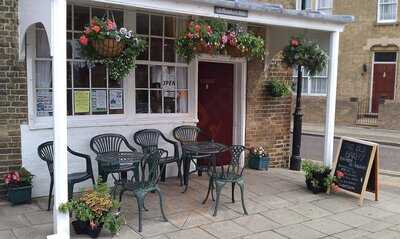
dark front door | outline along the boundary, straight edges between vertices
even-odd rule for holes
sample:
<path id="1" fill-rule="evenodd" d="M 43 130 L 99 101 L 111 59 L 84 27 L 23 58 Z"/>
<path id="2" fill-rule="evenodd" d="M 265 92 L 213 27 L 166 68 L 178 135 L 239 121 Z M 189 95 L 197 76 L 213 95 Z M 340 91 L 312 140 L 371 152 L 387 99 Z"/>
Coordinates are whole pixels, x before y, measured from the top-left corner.
<path id="1" fill-rule="evenodd" d="M 204 62 L 199 62 L 198 71 L 198 107 L 199 127 L 216 142 L 222 143 L 226 145 L 231 145 L 233 137 L 233 90 L 234 68 L 233 64 L 212 63 Z M 223 156 L 218 159 L 218 164 L 225 164 L 229 160 L 227 156 Z"/>
<path id="2" fill-rule="evenodd" d="M 373 84 L 372 103 L 372 113 L 378 113 L 379 109 L 379 104 L 382 99 L 394 99 L 395 75 L 396 77 L 396 64 L 374 64 Z"/>

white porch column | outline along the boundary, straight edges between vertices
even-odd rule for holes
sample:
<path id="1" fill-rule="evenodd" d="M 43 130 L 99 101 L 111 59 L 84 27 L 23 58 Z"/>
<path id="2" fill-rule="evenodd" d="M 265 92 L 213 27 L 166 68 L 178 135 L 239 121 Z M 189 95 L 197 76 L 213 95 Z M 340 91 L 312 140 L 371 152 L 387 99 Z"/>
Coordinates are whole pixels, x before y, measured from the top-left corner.
<path id="1" fill-rule="evenodd" d="M 329 54 L 330 58 L 329 63 L 329 80 L 327 100 L 326 107 L 325 132 L 324 157 L 324 165 L 332 168 L 333 158 L 334 138 L 335 116 L 336 99 L 337 79 L 338 66 L 339 46 L 339 32 L 335 31 L 330 33 L 330 47 Z"/>
<path id="2" fill-rule="evenodd" d="M 68 174 L 67 151 L 67 100 L 66 89 L 67 91 L 66 78 L 67 73 L 66 66 L 66 14 L 67 10 L 66 5 L 66 0 L 53 0 L 52 11 L 52 24 L 53 28 L 51 33 L 53 53 L 53 73 L 53 109 L 54 131 L 54 205 L 53 212 L 54 234 L 47 238 L 70 239 L 69 230 L 69 214 L 59 213 L 58 208 L 60 204 L 68 201 L 68 186 L 67 182 Z"/>

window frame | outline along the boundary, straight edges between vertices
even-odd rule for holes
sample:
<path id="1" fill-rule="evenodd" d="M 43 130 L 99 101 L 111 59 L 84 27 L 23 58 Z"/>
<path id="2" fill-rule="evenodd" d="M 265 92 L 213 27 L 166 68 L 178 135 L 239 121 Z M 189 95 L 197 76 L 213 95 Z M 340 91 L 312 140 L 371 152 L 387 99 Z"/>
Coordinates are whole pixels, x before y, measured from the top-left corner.
<path id="1" fill-rule="evenodd" d="M 329 0 L 330 2 L 330 6 L 328 7 L 321 7 L 321 0 L 316 0 L 316 6 L 317 4 L 316 9 L 319 11 L 325 12 L 329 11 L 328 12 L 327 14 L 331 15 L 333 12 L 333 1 L 335 0 Z"/>
<path id="2" fill-rule="evenodd" d="M 383 0 L 378 0 L 377 3 L 377 23 L 384 23 L 382 24 L 389 23 L 394 23 L 398 21 L 398 0 L 393 0 L 396 2 L 394 3 L 384 3 L 380 2 Z M 381 5 L 391 5 L 394 4 L 396 6 L 395 17 L 394 19 L 384 20 L 381 19 Z"/>
<path id="3" fill-rule="evenodd" d="M 123 82 L 124 106 L 124 114 L 89 115 L 76 115 L 67 117 L 68 128 L 107 126 L 147 125 L 152 124 L 176 122 L 187 123 L 196 123 L 198 120 L 195 114 L 197 105 L 197 96 L 195 93 L 195 66 L 193 60 L 191 64 L 187 64 L 188 78 L 188 84 L 187 88 L 188 96 L 188 113 L 182 113 L 146 114 L 136 114 L 135 110 L 136 104 L 135 74 L 134 69 Z M 35 74 L 36 42 L 36 27 L 34 26 L 28 29 L 26 37 L 26 59 L 28 91 L 28 125 L 30 129 L 45 129 L 53 127 L 53 116 L 37 116 L 36 109 L 36 87 Z M 124 13 L 124 25 L 135 31 L 136 23 L 136 12 L 142 12 L 150 14 L 154 12 L 148 11 L 139 11 L 114 8 Z M 102 5 L 68 4 L 73 5 L 94 8 L 102 8 Z M 144 63 L 138 60 L 137 64 Z M 170 16 L 178 17 L 175 14 Z"/>
<path id="4" fill-rule="evenodd" d="M 314 76 L 310 76 L 309 73 L 305 73 L 303 69 L 303 74 L 302 79 L 303 77 L 303 82 L 302 87 L 303 87 L 302 91 L 302 95 L 306 96 L 325 97 L 327 96 L 328 90 L 328 84 L 329 78 L 328 73 L 328 69 L 327 69 L 323 72 L 326 72 L 326 74 L 318 74 Z M 325 79 L 326 85 L 326 93 L 313 93 L 312 90 L 312 79 L 314 78 L 321 79 Z M 294 68 L 293 73 L 293 78 L 292 76 L 293 81 L 295 84 L 295 86 L 293 90 L 294 92 L 292 93 L 296 94 L 297 92 L 296 88 L 297 86 L 296 81 L 297 83 L 297 68 Z M 307 88 L 305 91 L 305 81 L 307 81 Z"/>

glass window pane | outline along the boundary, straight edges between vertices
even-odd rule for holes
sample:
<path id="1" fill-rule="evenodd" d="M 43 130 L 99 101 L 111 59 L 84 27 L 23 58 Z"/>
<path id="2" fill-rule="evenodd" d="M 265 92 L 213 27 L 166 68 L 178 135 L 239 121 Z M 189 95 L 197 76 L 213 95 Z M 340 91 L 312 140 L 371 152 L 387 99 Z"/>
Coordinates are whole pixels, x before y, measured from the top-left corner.
<path id="1" fill-rule="evenodd" d="M 117 80 L 109 79 L 109 88 L 123 88 L 123 80 Z"/>
<path id="2" fill-rule="evenodd" d="M 162 113 L 162 95 L 161 90 L 151 90 L 150 93 L 150 103 L 151 113 Z"/>
<path id="3" fill-rule="evenodd" d="M 67 115 L 72 115 L 73 110 L 72 103 L 72 90 L 67 90 Z"/>
<path id="4" fill-rule="evenodd" d="M 52 116 L 52 110 L 53 112 L 52 105 L 52 90 L 37 90 L 36 93 L 36 108 L 37 116 Z"/>
<path id="5" fill-rule="evenodd" d="M 148 88 L 148 66 L 146 65 L 137 65 L 135 69 L 135 87 L 138 88 Z"/>
<path id="6" fill-rule="evenodd" d="M 188 87 L 188 83 L 187 79 L 188 75 L 188 71 L 187 67 L 177 67 L 177 88 L 180 89 L 187 89 Z"/>
<path id="7" fill-rule="evenodd" d="M 151 15 L 151 35 L 158 36 L 162 36 L 163 34 L 163 17 L 161 16 L 155 15 Z"/>
<path id="8" fill-rule="evenodd" d="M 396 20 L 397 10 L 397 4 L 387 3 L 389 4 L 381 4 L 380 7 L 380 20 Z"/>
<path id="9" fill-rule="evenodd" d="M 72 7 L 71 5 L 67 5 L 67 30 L 72 30 Z"/>
<path id="10" fill-rule="evenodd" d="M 124 26 L 124 12 L 122 11 L 110 11 L 109 16 L 110 19 L 114 19 L 119 29 L 120 28 Z"/>
<path id="11" fill-rule="evenodd" d="M 96 8 L 92 8 L 92 18 L 96 17 L 100 19 L 104 19 L 107 18 L 107 11 L 104 9 Z"/>
<path id="12" fill-rule="evenodd" d="M 103 89 L 95 89 L 91 91 L 91 101 L 92 113 L 95 114 L 106 114 L 107 112 L 107 90 Z"/>
<path id="13" fill-rule="evenodd" d="M 109 90 L 109 110 L 110 114 L 123 114 L 124 110 L 124 99 L 123 90 L 121 89 L 112 89 L 114 90 Z"/>
<path id="14" fill-rule="evenodd" d="M 73 45 L 74 44 L 72 38 L 72 33 L 67 33 L 67 59 L 72 59 Z"/>
<path id="15" fill-rule="evenodd" d="M 160 38 L 151 38 L 150 58 L 151 61 L 162 61 L 162 39 Z"/>
<path id="16" fill-rule="evenodd" d="M 52 65 L 51 61 L 36 61 L 36 69 L 35 67 L 36 73 L 36 88 L 51 88 L 52 86 Z"/>
<path id="17" fill-rule="evenodd" d="M 176 37 L 176 18 L 174 17 L 166 16 L 165 19 L 165 36 L 168 37 Z"/>
<path id="18" fill-rule="evenodd" d="M 137 34 L 149 35 L 149 15 L 147 14 L 137 13 L 136 16 L 136 30 Z"/>
<path id="19" fill-rule="evenodd" d="M 188 91 L 186 90 L 179 90 L 177 93 L 177 113 L 188 113 Z"/>
<path id="20" fill-rule="evenodd" d="M 85 63 L 84 62 L 80 63 L 81 62 L 75 62 L 73 66 L 74 88 L 88 88 L 89 86 L 89 70 Z"/>
<path id="21" fill-rule="evenodd" d="M 76 59 L 80 59 L 82 58 L 81 51 L 81 47 L 79 42 L 79 38 L 80 38 L 82 34 L 78 33 L 76 34 L 74 34 L 74 39 L 71 43 L 73 51 L 73 58 Z"/>
<path id="22" fill-rule="evenodd" d="M 137 90 L 136 93 L 136 113 L 148 113 L 148 106 L 149 108 L 148 101 L 148 90 Z"/>
<path id="23" fill-rule="evenodd" d="M 163 91 L 164 97 L 164 113 L 175 113 L 175 91 Z"/>
<path id="24" fill-rule="evenodd" d="M 40 28 L 40 30 L 36 30 L 36 56 L 39 58 L 49 58 L 50 56 L 50 51 L 48 38 L 45 30 L 41 30 Z"/>
<path id="25" fill-rule="evenodd" d="M 67 88 L 71 88 L 72 86 L 72 66 L 71 62 L 67 62 L 67 67 L 66 65 L 67 69 Z"/>
<path id="26" fill-rule="evenodd" d="M 148 60 L 149 58 L 149 38 L 139 37 L 143 40 L 146 41 L 146 45 L 145 49 L 137 58 L 137 60 Z"/>
<path id="27" fill-rule="evenodd" d="M 101 88 L 106 88 L 107 86 L 107 77 L 106 66 L 102 64 L 97 64 L 91 69 L 91 73 L 92 87 Z"/>
<path id="28" fill-rule="evenodd" d="M 308 93 L 308 86 L 309 88 L 308 84 L 309 80 L 308 82 L 308 77 L 306 77 L 304 78 L 303 79 L 302 92 L 306 94 Z"/>
<path id="29" fill-rule="evenodd" d="M 175 40 L 167 39 L 165 39 L 164 46 L 164 61 L 167 62 L 175 62 Z"/>
<path id="30" fill-rule="evenodd" d="M 150 88 L 161 88 L 162 79 L 163 75 L 163 71 L 161 66 L 151 66 L 150 71 Z"/>
<path id="31" fill-rule="evenodd" d="M 90 16 L 89 9 L 88 7 L 76 6 L 74 8 L 74 30 L 81 31 L 83 31 L 85 26 L 89 25 L 90 21 Z"/>
<path id="32" fill-rule="evenodd" d="M 397 54 L 396 52 L 375 52 L 375 57 L 374 55 L 375 62 L 396 62 Z"/>
<path id="33" fill-rule="evenodd" d="M 162 86 L 163 90 L 170 91 L 175 91 L 176 87 L 176 76 L 175 67 L 165 67 L 165 74 L 164 74 Z"/>

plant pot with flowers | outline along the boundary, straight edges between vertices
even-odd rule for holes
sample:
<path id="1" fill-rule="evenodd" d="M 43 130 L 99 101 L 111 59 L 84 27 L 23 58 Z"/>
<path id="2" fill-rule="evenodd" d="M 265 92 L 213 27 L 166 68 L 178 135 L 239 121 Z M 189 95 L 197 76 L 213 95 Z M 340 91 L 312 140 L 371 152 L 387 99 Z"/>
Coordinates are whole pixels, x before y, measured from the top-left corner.
<path id="1" fill-rule="evenodd" d="M 269 163 L 270 159 L 263 147 L 259 147 L 255 148 L 252 148 L 251 153 L 250 151 L 249 166 L 250 168 L 260 170 L 268 170 L 269 166 Z"/>
<path id="2" fill-rule="evenodd" d="M 113 235 L 120 231 L 122 220 L 119 215 L 118 211 L 119 205 L 118 201 L 113 200 L 109 192 L 106 184 L 102 183 L 97 185 L 93 191 L 83 192 L 82 196 L 78 199 L 72 199 L 65 203 L 60 205 L 59 210 L 64 213 L 72 213 L 76 220 L 72 222 L 73 228 L 77 234 L 86 234 L 93 238 L 97 238 L 99 235 L 103 227 L 109 230 Z"/>
<path id="3" fill-rule="evenodd" d="M 302 164 L 302 170 L 304 171 L 306 180 L 307 189 L 311 191 L 315 194 L 316 194 L 328 191 L 329 187 L 334 186 L 337 179 L 337 178 L 330 175 L 331 171 L 332 170 L 328 167 L 324 166 L 321 164 L 307 160 L 305 160 Z"/>
<path id="4" fill-rule="evenodd" d="M 32 182 L 33 176 L 29 171 L 22 167 L 19 170 L 11 171 L 4 176 L 4 182 L 7 186 L 7 197 L 10 202 L 14 205 L 26 203 L 31 203 Z"/>
<path id="5" fill-rule="evenodd" d="M 110 70 L 109 77 L 113 80 L 121 80 L 126 77 L 134 66 L 136 57 L 144 51 L 145 47 L 145 42 L 134 35 L 133 32 L 125 28 L 118 29 L 115 21 L 110 19 L 104 20 L 95 17 L 91 22 L 91 24 L 85 28 L 82 35 L 79 40 L 82 54 L 87 60 L 91 67 L 95 65 L 95 63 L 105 64 L 109 66 Z"/>

